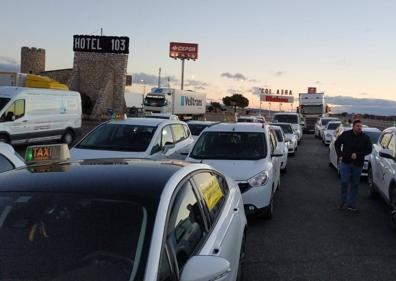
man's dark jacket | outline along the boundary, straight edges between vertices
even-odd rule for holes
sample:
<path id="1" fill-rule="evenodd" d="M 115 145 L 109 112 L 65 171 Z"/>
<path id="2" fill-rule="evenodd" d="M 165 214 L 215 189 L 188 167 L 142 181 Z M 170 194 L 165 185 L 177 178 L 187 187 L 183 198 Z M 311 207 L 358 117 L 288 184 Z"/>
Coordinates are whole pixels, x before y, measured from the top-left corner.
<path id="1" fill-rule="evenodd" d="M 366 155 L 369 155 L 372 151 L 372 144 L 369 137 L 365 133 L 355 134 L 352 129 L 344 132 L 337 138 L 335 142 L 335 146 L 336 152 L 338 157 L 342 157 L 342 162 L 349 164 L 351 163 L 357 166 L 363 167 L 364 163 L 364 159 Z M 357 158 L 354 160 L 352 160 L 351 155 L 356 152 Z"/>

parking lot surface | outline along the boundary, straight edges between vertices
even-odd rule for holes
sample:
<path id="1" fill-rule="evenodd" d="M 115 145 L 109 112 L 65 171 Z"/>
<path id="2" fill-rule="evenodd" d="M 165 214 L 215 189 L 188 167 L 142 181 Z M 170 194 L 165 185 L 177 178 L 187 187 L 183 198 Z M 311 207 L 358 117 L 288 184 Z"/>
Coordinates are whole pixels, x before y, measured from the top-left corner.
<path id="1" fill-rule="evenodd" d="M 250 219 L 247 240 L 247 258 L 245 266 L 245 280 L 339 280 L 396 280 L 396 234 L 390 229 L 388 208 L 381 199 L 371 200 L 368 196 L 367 184 L 362 180 L 360 191 L 360 197 L 358 205 L 360 212 L 356 213 L 338 210 L 339 183 L 336 171 L 328 166 L 328 148 L 311 135 L 305 135 L 295 157 L 289 158 L 288 173 L 282 176 L 280 189 L 275 202 L 275 215 L 271 221 L 263 221 L 259 219 Z"/>

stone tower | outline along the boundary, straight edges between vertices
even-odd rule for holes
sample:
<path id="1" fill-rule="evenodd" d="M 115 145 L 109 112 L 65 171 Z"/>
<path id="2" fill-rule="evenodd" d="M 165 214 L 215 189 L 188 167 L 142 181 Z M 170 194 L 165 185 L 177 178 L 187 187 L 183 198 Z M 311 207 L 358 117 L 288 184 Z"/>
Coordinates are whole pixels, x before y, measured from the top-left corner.
<path id="1" fill-rule="evenodd" d="M 21 73 L 39 74 L 44 71 L 45 71 L 45 50 L 40 48 L 36 48 L 22 47 L 21 50 Z"/>

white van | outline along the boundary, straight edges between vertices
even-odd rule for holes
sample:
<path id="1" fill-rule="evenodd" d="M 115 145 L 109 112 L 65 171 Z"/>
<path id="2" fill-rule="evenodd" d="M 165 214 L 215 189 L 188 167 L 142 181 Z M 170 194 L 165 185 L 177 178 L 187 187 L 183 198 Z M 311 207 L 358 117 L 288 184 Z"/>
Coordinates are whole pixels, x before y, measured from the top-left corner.
<path id="1" fill-rule="evenodd" d="M 300 115 L 298 113 L 288 112 L 282 112 L 278 113 L 275 113 L 273 117 L 273 123 L 278 123 L 276 122 L 283 123 L 287 123 L 291 124 L 297 136 L 299 142 L 301 141 L 303 132 L 302 130 L 301 121 Z"/>
<path id="2" fill-rule="evenodd" d="M 40 88 L 12 87 L 0 87 L 0 142 L 5 142 L 13 144 L 22 144 L 56 140 L 60 140 L 65 143 L 71 144 L 76 136 L 80 133 L 82 113 L 81 104 L 81 98 L 79 93 L 72 91 L 56 90 Z"/>

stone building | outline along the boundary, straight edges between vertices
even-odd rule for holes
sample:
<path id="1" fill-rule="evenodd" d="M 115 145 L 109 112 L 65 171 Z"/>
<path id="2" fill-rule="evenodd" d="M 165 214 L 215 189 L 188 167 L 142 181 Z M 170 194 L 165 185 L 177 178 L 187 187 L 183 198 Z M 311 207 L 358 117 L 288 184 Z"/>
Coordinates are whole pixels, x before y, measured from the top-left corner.
<path id="1" fill-rule="evenodd" d="M 21 50 L 21 73 L 39 74 L 44 71 L 45 71 L 45 50 L 40 48 L 36 48 L 22 47 Z"/>

